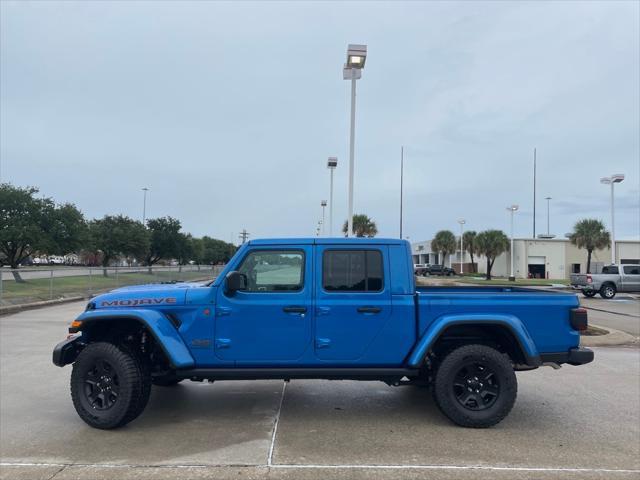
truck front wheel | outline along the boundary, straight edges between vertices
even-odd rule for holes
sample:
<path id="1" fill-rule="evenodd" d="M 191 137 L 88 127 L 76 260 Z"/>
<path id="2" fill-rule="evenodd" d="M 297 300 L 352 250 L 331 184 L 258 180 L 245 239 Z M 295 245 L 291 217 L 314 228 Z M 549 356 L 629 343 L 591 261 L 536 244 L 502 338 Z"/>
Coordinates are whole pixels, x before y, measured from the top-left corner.
<path id="1" fill-rule="evenodd" d="M 78 356 L 73 366 L 70 385 L 73 404 L 80 418 L 94 428 L 111 429 L 123 426 L 138 416 L 146 405 L 150 391 L 150 376 L 147 369 L 143 368 L 139 360 L 130 352 L 121 349 L 110 343 L 98 342 L 87 345 Z"/>
<path id="2" fill-rule="evenodd" d="M 508 357 L 493 348 L 483 345 L 474 344 L 460 347 L 450 352 L 442 361 L 437 370 L 434 385 L 434 399 L 439 408 L 450 420 L 461 426 L 475 428 L 485 428 L 495 425 L 505 418 L 514 405 L 517 394 L 517 382 L 513 367 Z"/>

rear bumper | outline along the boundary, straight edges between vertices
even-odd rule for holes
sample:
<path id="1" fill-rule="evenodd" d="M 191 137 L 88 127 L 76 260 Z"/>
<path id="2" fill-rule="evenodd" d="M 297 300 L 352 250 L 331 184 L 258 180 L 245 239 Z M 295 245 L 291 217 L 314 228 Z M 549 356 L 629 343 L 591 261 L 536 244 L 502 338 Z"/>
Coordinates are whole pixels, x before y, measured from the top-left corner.
<path id="1" fill-rule="evenodd" d="M 566 352 L 550 353 L 544 353 L 540 355 L 541 361 L 543 363 L 569 364 L 574 366 L 583 365 L 592 362 L 594 359 L 594 352 L 588 348 L 576 347 Z"/>
<path id="2" fill-rule="evenodd" d="M 61 367 L 74 362 L 82 348 L 81 340 L 81 336 L 76 336 L 63 341 L 57 344 L 53 351 L 52 360 L 55 365 Z"/>
<path id="3" fill-rule="evenodd" d="M 575 290 L 581 290 L 579 291 L 587 290 L 587 291 L 591 290 L 595 290 L 594 286 L 593 284 L 577 285 L 573 284 L 572 286 L 571 284 L 571 288 Z"/>

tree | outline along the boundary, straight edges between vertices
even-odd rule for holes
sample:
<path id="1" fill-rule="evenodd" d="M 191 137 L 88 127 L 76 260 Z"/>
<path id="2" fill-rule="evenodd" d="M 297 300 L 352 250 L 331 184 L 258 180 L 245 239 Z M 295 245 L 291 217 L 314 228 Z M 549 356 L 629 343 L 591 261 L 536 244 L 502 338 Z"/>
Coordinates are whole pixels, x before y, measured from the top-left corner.
<path id="1" fill-rule="evenodd" d="M 585 248 L 587 251 L 587 262 L 586 271 L 590 274 L 591 259 L 593 250 L 610 247 L 611 243 L 609 232 L 607 232 L 602 221 L 595 219 L 584 219 L 579 221 L 575 224 L 573 232 L 569 237 L 571 242 L 579 248 Z"/>
<path id="2" fill-rule="evenodd" d="M 226 263 L 232 257 L 236 250 L 236 247 L 232 244 L 206 236 L 202 237 L 203 249 L 203 263 L 211 264 Z"/>
<path id="3" fill-rule="evenodd" d="M 487 281 L 491 279 L 491 271 L 496 258 L 501 254 L 509 249 L 509 240 L 505 233 L 499 230 L 488 230 L 479 233 L 475 238 L 475 244 L 477 251 L 477 253 L 485 256 L 487 261 L 486 277 Z"/>
<path id="4" fill-rule="evenodd" d="M 475 244 L 475 239 L 478 232 L 470 230 L 471 231 L 465 231 L 463 235 L 463 247 L 465 251 L 469 252 L 471 260 L 472 268 L 475 273 L 475 265 L 474 256 L 477 252 L 477 248 Z"/>
<path id="5" fill-rule="evenodd" d="M 370 218 L 364 214 L 354 214 L 353 219 L 353 232 L 356 237 L 366 237 L 370 238 L 378 234 L 376 223 Z M 346 236 L 348 229 L 348 221 L 345 221 L 343 225 L 342 231 Z"/>
<path id="6" fill-rule="evenodd" d="M 189 263 L 193 258 L 195 253 L 194 243 L 194 239 L 191 234 L 179 233 L 178 242 L 177 255 L 175 256 L 178 260 L 180 266 L 185 265 Z"/>
<path id="7" fill-rule="evenodd" d="M 48 253 L 68 253 L 79 247 L 83 237 L 86 225 L 81 212 L 72 203 L 58 206 L 49 198 L 36 198 L 39 189 L 32 187 L 21 188 L 5 183 L 0 186 L 0 251 L 12 269 L 17 269 L 23 261 L 38 250 L 44 250 Z M 23 282 L 18 272 L 14 270 L 13 274 L 16 282 Z"/>
<path id="8" fill-rule="evenodd" d="M 442 252 L 441 265 L 444 266 L 445 258 L 450 254 L 455 252 L 457 247 L 456 237 L 451 231 L 447 230 L 438 231 L 431 242 L 431 249 L 436 252 Z"/>
<path id="9" fill-rule="evenodd" d="M 122 215 L 112 216 L 107 215 L 101 219 L 91 221 L 89 227 L 90 241 L 94 252 L 99 250 L 102 254 L 103 276 L 107 276 L 107 268 L 111 261 L 119 256 L 131 256 L 137 258 L 143 258 L 148 252 L 150 243 L 148 231 L 141 222 L 133 220 L 130 218 Z"/>
<path id="10" fill-rule="evenodd" d="M 150 239 L 149 244 L 149 248 L 145 257 L 145 261 L 150 273 L 152 265 L 156 264 L 159 260 L 164 259 L 178 258 L 180 255 L 181 242 L 185 241 L 180 232 L 181 224 L 177 219 L 168 216 L 160 218 L 152 219 L 147 221 Z"/>

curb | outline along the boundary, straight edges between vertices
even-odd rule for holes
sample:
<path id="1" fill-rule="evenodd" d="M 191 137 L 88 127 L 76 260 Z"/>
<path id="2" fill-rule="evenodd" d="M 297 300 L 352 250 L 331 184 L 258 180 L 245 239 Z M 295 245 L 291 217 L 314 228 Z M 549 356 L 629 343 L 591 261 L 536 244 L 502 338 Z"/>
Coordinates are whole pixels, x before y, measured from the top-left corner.
<path id="1" fill-rule="evenodd" d="M 614 329 L 593 324 L 593 326 L 606 330 L 610 333 L 604 335 L 586 336 L 580 336 L 580 345 L 587 347 L 610 346 L 633 345 L 639 343 L 640 339 L 630 334 Z"/>
<path id="2" fill-rule="evenodd" d="M 28 310 L 53 306 L 85 300 L 88 298 L 84 296 L 77 296 L 75 297 L 70 297 L 36 302 L 25 304 L 21 304 L 4 306 L 0 307 L 0 316 L 6 315 L 23 311 Z"/>

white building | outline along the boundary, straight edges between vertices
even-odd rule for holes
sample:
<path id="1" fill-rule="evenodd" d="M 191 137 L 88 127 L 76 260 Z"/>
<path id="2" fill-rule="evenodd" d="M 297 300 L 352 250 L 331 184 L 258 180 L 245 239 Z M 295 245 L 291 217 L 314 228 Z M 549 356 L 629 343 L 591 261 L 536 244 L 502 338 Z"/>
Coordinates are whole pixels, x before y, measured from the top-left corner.
<path id="1" fill-rule="evenodd" d="M 586 273 L 587 251 L 576 247 L 567 239 L 545 239 L 515 238 L 514 243 L 514 276 L 518 278 L 534 278 L 567 279 L 571 273 Z M 616 258 L 618 263 L 627 263 L 640 264 L 640 240 L 616 240 Z M 430 241 L 412 243 L 412 251 L 414 263 L 426 263 L 435 264 L 439 263 L 439 254 L 431 251 Z M 609 264 L 611 260 L 611 253 L 609 248 L 601 250 L 597 250 L 592 253 L 591 264 L 591 272 L 596 273 L 600 271 L 604 265 Z M 504 277 L 509 277 L 510 259 L 510 253 L 507 251 L 496 258 L 492 270 L 492 275 Z M 444 264 L 459 271 L 460 257 L 460 250 L 446 258 Z M 476 255 L 474 259 L 478 273 L 486 273 L 486 258 Z M 463 258 L 465 272 L 471 272 L 470 257 L 466 251 Z"/>

